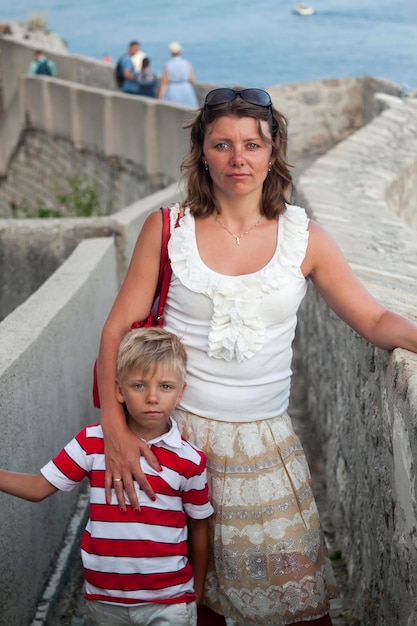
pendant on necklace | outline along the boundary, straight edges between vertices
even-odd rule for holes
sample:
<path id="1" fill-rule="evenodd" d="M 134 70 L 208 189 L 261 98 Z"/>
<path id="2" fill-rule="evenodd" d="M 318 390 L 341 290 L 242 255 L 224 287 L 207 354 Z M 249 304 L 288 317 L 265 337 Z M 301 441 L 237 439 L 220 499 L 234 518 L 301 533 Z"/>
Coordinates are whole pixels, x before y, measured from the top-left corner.
<path id="1" fill-rule="evenodd" d="M 248 230 L 243 233 L 239 235 L 237 235 L 229 229 L 223 224 L 219 218 L 218 214 L 215 219 L 222 228 L 232 236 L 233 236 L 236 242 L 236 245 L 240 245 L 240 240 L 248 234 L 256 227 L 257 227 L 260 222 L 262 218 L 262 214 L 259 218 L 256 223 L 253 224 Z"/>

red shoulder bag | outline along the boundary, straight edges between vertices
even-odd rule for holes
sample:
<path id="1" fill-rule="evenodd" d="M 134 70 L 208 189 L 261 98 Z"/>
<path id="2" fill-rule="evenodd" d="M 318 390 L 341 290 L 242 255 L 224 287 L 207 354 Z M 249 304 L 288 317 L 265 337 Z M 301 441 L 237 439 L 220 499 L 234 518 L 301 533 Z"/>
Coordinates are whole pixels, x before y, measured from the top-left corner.
<path id="1" fill-rule="evenodd" d="M 158 280 L 153 302 L 150 313 L 145 320 L 133 322 L 131 328 L 163 326 L 163 314 L 172 273 L 170 261 L 168 255 L 168 243 L 170 235 L 170 211 L 168 207 L 161 207 L 163 222 L 161 252 Z M 94 407 L 100 408 L 100 402 L 97 378 L 97 358 L 93 370 L 93 386 L 92 390 L 93 402 Z"/>

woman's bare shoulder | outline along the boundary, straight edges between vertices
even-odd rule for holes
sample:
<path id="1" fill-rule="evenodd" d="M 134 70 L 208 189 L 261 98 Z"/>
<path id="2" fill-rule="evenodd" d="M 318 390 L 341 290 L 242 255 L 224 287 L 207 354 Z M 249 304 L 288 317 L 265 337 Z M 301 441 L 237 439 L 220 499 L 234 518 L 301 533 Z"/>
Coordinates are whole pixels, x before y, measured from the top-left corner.
<path id="1" fill-rule="evenodd" d="M 302 271 L 306 277 L 310 276 L 318 265 L 325 259 L 335 254 L 338 255 L 343 256 L 335 241 L 332 238 L 318 223 L 310 219 L 308 225 L 308 231 L 309 235 L 305 258 L 302 265 Z"/>
<path id="2" fill-rule="evenodd" d="M 149 242 L 152 245 L 158 241 L 161 242 L 162 222 L 162 211 L 159 209 L 157 209 L 148 214 L 145 218 L 141 229 L 138 236 L 138 242 L 142 246 L 145 242 Z"/>

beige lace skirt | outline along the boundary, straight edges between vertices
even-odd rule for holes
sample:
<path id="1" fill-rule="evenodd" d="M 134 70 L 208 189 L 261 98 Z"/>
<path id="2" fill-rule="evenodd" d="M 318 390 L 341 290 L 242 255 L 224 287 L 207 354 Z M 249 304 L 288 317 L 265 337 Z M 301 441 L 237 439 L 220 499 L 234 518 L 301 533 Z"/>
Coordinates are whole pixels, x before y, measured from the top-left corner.
<path id="1" fill-rule="evenodd" d="M 211 520 L 210 559 L 205 592 L 205 604 L 222 615 L 245 624 L 282 626 L 300 621 L 317 619 L 329 612 L 329 598 L 336 593 L 336 586 L 324 544 L 316 506 L 310 486 L 310 473 L 300 441 L 294 432 L 289 416 L 284 414 L 276 418 L 249 423 L 230 423 L 215 421 L 177 410 L 175 418 L 184 437 L 206 452 L 210 496 L 215 512 Z"/>

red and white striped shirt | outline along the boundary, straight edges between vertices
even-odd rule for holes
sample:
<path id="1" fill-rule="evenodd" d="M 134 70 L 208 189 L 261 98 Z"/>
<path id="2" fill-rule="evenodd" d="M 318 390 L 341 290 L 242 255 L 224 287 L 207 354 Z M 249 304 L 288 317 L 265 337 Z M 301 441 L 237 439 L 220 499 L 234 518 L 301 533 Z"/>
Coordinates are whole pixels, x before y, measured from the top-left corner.
<path id="1" fill-rule="evenodd" d="M 90 516 L 82 538 L 81 550 L 86 582 L 86 599 L 126 605 L 148 602 L 166 603 L 189 602 L 195 600 L 192 569 L 187 557 L 187 516 L 196 519 L 205 519 L 214 512 L 208 498 L 205 454 L 182 438 L 175 421 L 171 417 L 171 427 L 168 433 L 147 442 L 162 467 L 161 473 L 153 470 L 144 457 L 140 457 L 141 466 L 155 493 L 156 500 L 152 501 L 134 482 L 141 509 L 140 514 L 134 513 L 126 494 L 127 510 L 125 514 L 120 511 L 114 491 L 110 505 L 105 503 L 105 466 L 103 433 L 100 425 L 87 426 L 52 460 L 40 470 L 45 478 L 59 490 L 68 491 L 88 475 L 90 483 Z"/>

